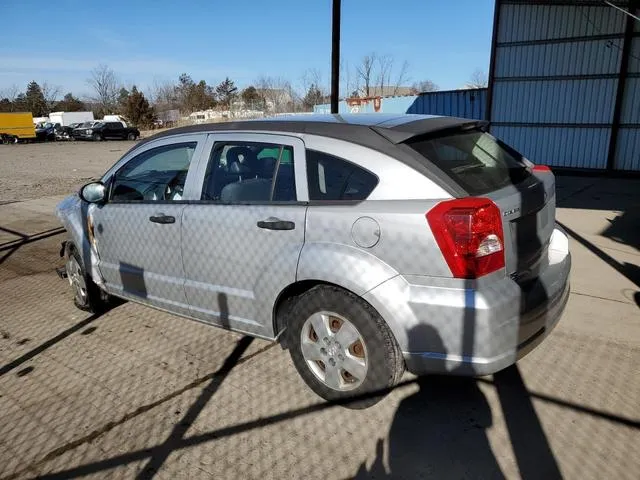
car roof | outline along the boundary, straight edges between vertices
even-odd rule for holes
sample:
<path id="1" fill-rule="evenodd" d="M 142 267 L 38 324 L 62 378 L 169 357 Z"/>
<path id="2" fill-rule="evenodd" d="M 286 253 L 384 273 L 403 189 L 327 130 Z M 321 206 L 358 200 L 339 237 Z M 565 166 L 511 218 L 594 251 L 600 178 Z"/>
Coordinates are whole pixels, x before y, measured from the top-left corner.
<path id="1" fill-rule="evenodd" d="M 140 145 L 159 138 L 181 134 L 245 131 L 267 131 L 272 132 L 312 134 L 344 140 L 379 150 L 381 137 L 394 144 L 402 143 L 413 137 L 453 129 L 478 127 L 486 122 L 461 118 L 429 115 L 371 113 L 373 114 L 313 114 L 283 115 L 260 119 L 201 124 L 175 128 L 154 135 L 138 144 Z"/>

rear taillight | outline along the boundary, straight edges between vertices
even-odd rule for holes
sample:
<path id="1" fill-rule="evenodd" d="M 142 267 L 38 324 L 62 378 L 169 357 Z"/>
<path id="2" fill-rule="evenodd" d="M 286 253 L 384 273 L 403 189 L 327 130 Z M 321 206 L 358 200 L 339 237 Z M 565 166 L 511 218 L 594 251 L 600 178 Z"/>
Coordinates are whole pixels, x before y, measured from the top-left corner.
<path id="1" fill-rule="evenodd" d="M 490 199 L 470 197 L 441 202 L 431 209 L 426 216 L 435 238 L 455 278 L 477 278 L 505 267 L 503 228 L 501 211 Z"/>

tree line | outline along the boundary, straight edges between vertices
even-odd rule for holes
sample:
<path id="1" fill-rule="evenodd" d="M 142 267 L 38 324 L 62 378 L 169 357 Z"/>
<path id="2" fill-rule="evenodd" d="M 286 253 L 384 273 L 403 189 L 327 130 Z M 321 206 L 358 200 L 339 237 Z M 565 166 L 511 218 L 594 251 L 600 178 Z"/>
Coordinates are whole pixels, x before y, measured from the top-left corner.
<path id="1" fill-rule="evenodd" d="M 122 114 L 132 123 L 141 127 L 149 127 L 157 117 L 157 113 L 177 109 L 183 116 L 198 111 L 217 108 L 223 110 L 245 109 L 272 113 L 306 111 L 312 111 L 315 105 L 329 103 L 329 78 L 325 79 L 318 69 L 308 69 L 302 75 L 297 86 L 284 77 L 261 76 L 244 89 L 239 89 L 228 76 L 217 85 L 210 85 L 204 80 L 195 81 L 188 73 L 181 74 L 176 81 L 157 82 L 148 90 L 148 98 L 135 84 L 127 88 L 112 69 L 106 65 L 99 65 L 91 71 L 87 83 L 93 93 L 82 100 L 70 92 L 61 96 L 62 90 L 45 82 L 41 84 L 31 80 L 23 93 L 15 86 L 0 93 L 0 112 L 30 111 L 35 117 L 45 116 L 54 111 L 93 111 L 96 118 L 102 118 L 106 114 Z M 364 56 L 354 66 L 345 61 L 340 67 L 342 97 L 363 97 L 413 94 L 438 90 L 438 86 L 429 79 L 410 83 L 408 62 L 397 63 L 394 57 L 373 52 Z M 486 73 L 476 69 L 465 84 L 465 88 L 477 88 L 486 87 L 487 81 Z"/>

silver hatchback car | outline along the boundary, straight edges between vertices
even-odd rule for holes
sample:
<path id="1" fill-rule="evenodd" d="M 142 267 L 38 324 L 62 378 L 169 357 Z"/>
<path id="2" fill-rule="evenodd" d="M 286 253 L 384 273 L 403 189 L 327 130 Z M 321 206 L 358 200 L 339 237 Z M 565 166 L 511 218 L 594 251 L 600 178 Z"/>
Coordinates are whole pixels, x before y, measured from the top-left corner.
<path id="1" fill-rule="evenodd" d="M 279 342 L 288 349 L 299 374 L 317 394 L 330 401 L 358 397 L 357 405 L 371 405 L 399 380 L 405 369 L 416 374 L 488 375 L 505 368 L 533 349 L 556 325 L 568 300 L 570 263 L 567 237 L 555 223 L 555 179 L 549 168 L 537 166 L 485 131 L 486 123 L 467 119 L 416 115 L 361 115 L 294 116 L 265 120 L 191 126 L 169 130 L 136 144 L 100 179 L 58 204 L 57 213 L 69 235 L 65 243 L 66 271 L 78 308 L 95 311 L 104 308 L 112 297 L 121 297 L 212 325 Z"/>

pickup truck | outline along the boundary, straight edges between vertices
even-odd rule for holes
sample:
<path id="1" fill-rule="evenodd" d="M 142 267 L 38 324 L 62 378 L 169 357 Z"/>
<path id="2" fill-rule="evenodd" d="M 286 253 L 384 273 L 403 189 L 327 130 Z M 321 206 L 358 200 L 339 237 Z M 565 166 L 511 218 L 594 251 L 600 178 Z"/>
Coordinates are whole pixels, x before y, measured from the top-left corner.
<path id="1" fill-rule="evenodd" d="M 73 130 L 72 134 L 75 139 L 82 140 L 91 140 L 98 141 L 110 139 L 122 139 L 135 140 L 141 135 L 138 129 L 134 127 L 126 127 L 120 122 L 99 122 L 88 128 L 77 128 Z"/>

